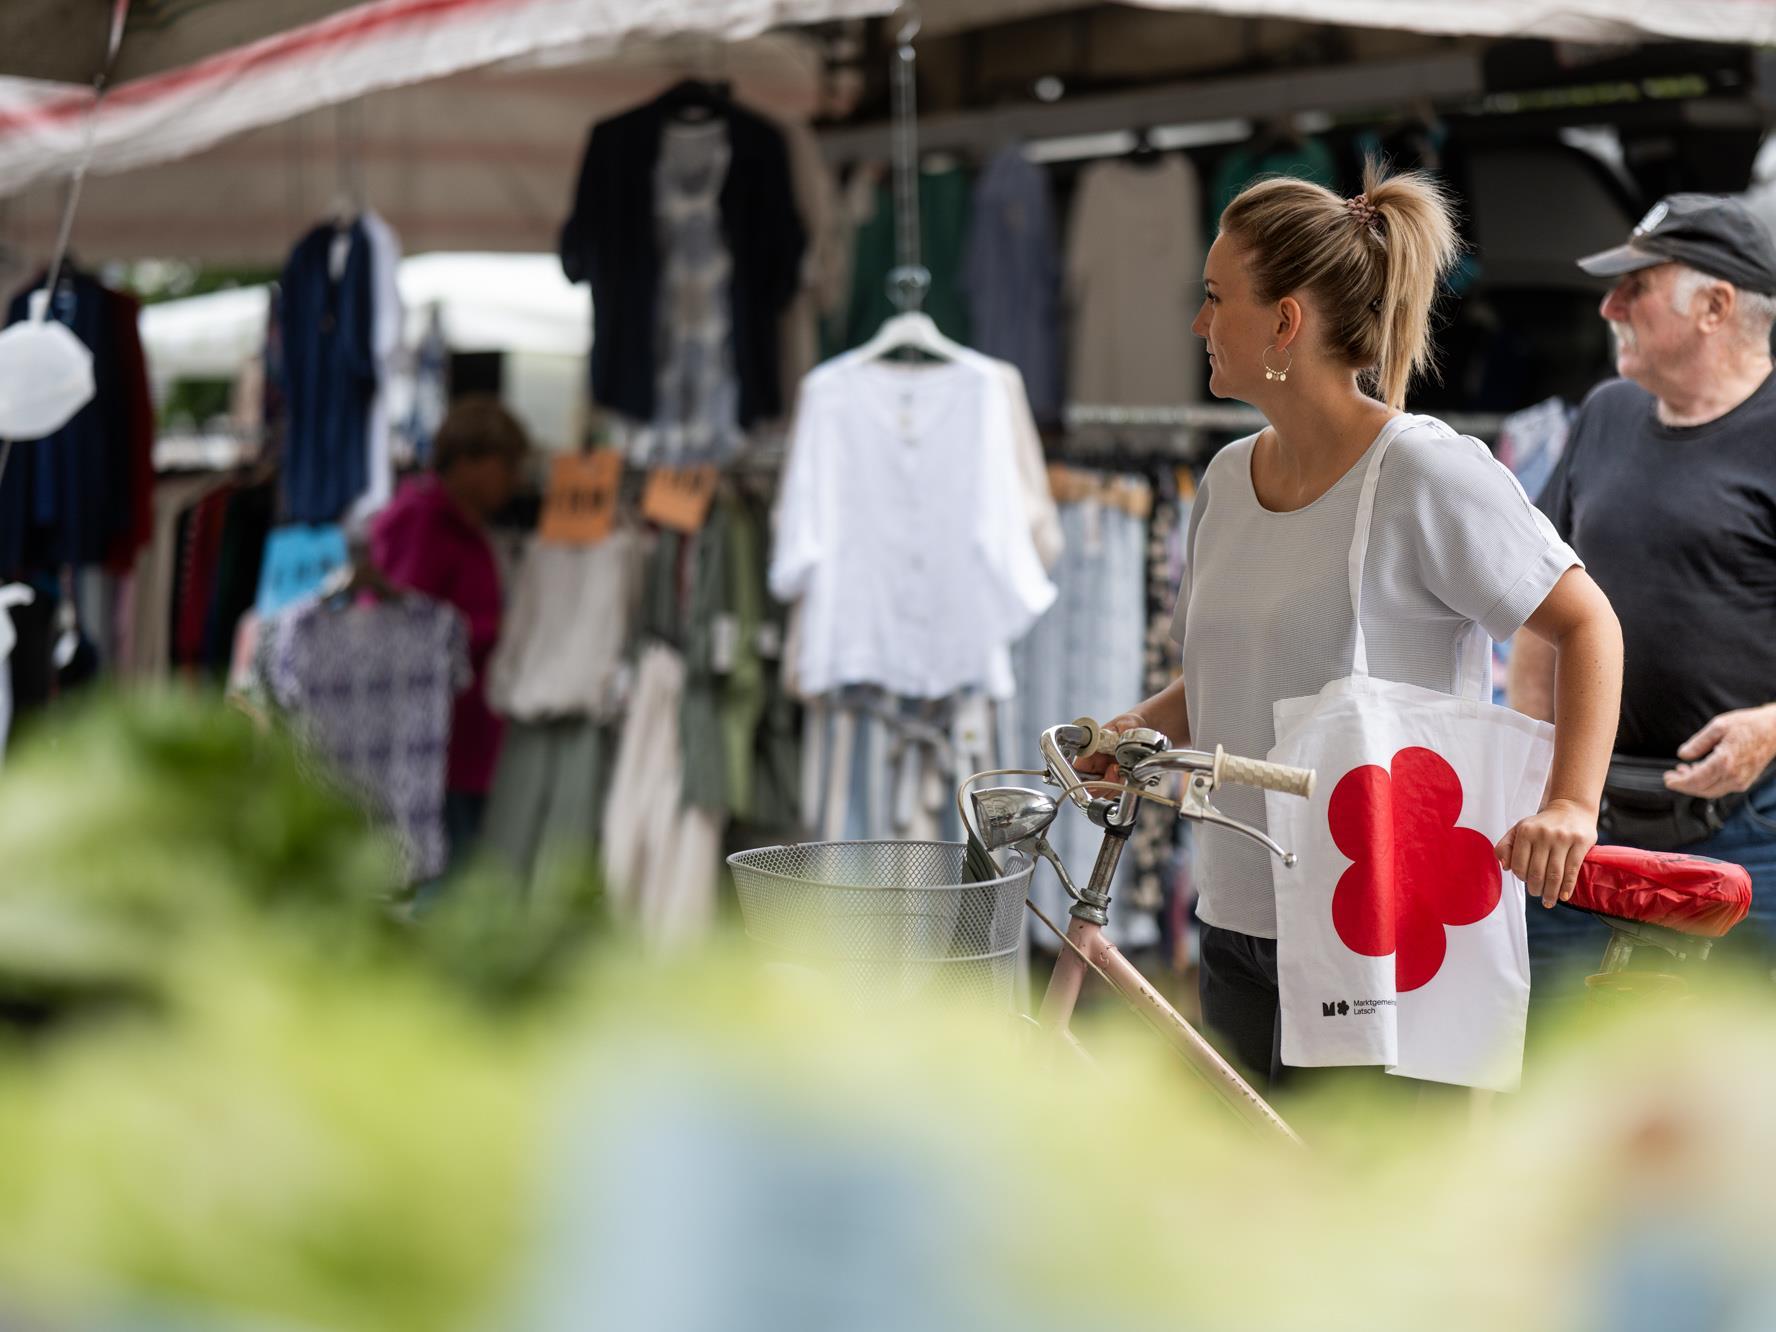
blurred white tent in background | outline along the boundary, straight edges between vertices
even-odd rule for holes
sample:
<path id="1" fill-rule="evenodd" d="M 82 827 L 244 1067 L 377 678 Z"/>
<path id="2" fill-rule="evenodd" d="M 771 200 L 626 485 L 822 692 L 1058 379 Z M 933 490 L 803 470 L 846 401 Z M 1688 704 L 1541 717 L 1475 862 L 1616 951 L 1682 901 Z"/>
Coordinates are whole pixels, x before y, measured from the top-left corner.
<path id="1" fill-rule="evenodd" d="M 448 352 L 498 352 L 505 357 L 503 396 L 543 447 L 566 447 L 577 441 L 584 395 L 585 359 L 590 343 L 590 296 L 587 287 L 568 284 L 554 255 L 439 253 L 403 259 L 397 276 L 406 318 L 405 345 L 418 346 L 436 316 Z M 232 380 L 263 351 L 269 314 L 270 288 L 255 284 L 145 307 L 139 327 L 157 399 L 178 379 Z M 227 450 L 219 440 L 205 448 Z"/>
<path id="2" fill-rule="evenodd" d="M 590 295 L 587 287 L 568 284 L 554 255 L 464 254 L 441 253 L 406 258 L 400 265 L 398 281 L 406 314 L 406 342 L 417 343 L 436 308 L 447 348 L 454 352 L 498 351 L 583 358 L 590 344 Z M 144 309 L 140 323 L 143 345 L 157 379 L 230 379 L 264 347 L 269 307 L 269 287 L 256 285 L 160 303 Z"/>

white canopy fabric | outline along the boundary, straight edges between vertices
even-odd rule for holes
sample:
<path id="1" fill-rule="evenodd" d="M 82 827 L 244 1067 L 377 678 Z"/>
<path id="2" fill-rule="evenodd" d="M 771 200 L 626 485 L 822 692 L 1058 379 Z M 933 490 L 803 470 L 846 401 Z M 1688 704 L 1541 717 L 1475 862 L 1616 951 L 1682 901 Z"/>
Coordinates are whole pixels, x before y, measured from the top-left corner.
<path id="1" fill-rule="evenodd" d="M 695 69 L 706 69 L 731 82 L 738 100 L 784 122 L 803 122 L 815 113 L 821 94 L 821 60 L 811 43 L 796 34 L 775 34 L 702 51 L 673 40 L 628 47 L 621 58 L 567 66 L 469 71 L 425 84 L 375 93 L 346 108 L 330 108 L 242 134 L 196 155 L 135 171 L 88 177 L 73 232 L 75 255 L 85 264 L 152 257 L 275 270 L 303 231 L 331 211 L 342 188 L 389 220 L 408 253 L 482 251 L 529 253 L 552 250 L 569 205 L 589 127 L 597 120 L 647 100 Z M 26 276 L 51 248 L 66 191 L 60 181 L 46 181 L 8 199 L 0 189 L 0 251 L 15 255 L 16 272 L 0 271 L 0 291 Z"/>
<path id="2" fill-rule="evenodd" d="M 1776 5 L 1769 0 L 1330 0 L 1124 0 L 1130 4 L 1151 9 L 1189 11 L 1453 35 L 1544 38 L 1580 42 L 1606 43 L 1663 38 L 1738 44 L 1776 43 Z M 960 31 L 1013 18 L 1077 8 L 1077 0 L 944 0 L 926 5 L 925 31 L 936 33 Z"/>
<path id="3" fill-rule="evenodd" d="M 1769 0 L 1481 0 L 1468 5 L 1443 0 L 1123 0 L 1132 5 L 1428 32 L 1534 36 L 1580 41 L 1667 37 L 1726 42 L 1767 42 L 1771 21 Z M 133 0 L 114 77 L 123 83 L 162 74 L 312 27 L 336 15 L 379 8 L 365 0 L 204 0 L 200 3 Z M 89 85 L 100 69 L 114 0 L 7 0 L 0 8 L 0 75 Z M 581 4 L 586 11 L 604 10 L 608 26 L 664 19 L 677 31 L 722 32 L 736 24 L 752 32 L 756 6 L 727 0 L 680 0 L 664 9 L 634 3 L 620 16 L 623 0 Z M 1082 0 L 923 0 L 923 31 L 937 35 L 1078 7 Z M 890 2 L 865 7 L 815 0 L 783 10 L 767 23 L 805 22 L 854 14 L 888 12 Z"/>
<path id="4" fill-rule="evenodd" d="M 296 238 L 346 190 L 390 220 L 409 251 L 549 251 L 566 210 L 588 126 L 694 72 L 727 78 L 743 101 L 787 121 L 806 120 L 822 106 L 822 65 L 813 44 L 789 32 L 741 40 L 767 26 L 887 12 L 893 0 L 272 0 L 206 0 L 201 5 L 135 2 L 119 62 L 119 82 L 98 119 L 95 163 L 74 228 L 75 256 L 87 263 L 149 257 L 275 268 Z M 1666 36 L 1776 44 L 1776 0 L 1160 0 L 1140 0 L 1121 27 L 1170 29 L 1165 14 L 1197 16 L 1162 41 L 1180 45 L 1151 64 L 1154 72 L 1231 59 L 1220 16 L 1360 25 L 1358 35 L 1380 43 L 1428 43 L 1427 32 L 1605 41 Z M 0 289 L 24 279 L 47 254 L 57 229 L 65 175 L 78 156 L 91 92 L 63 82 L 0 78 Z M 111 0 L 4 0 L 0 5 L 0 68 L 76 77 L 102 42 Z M 931 37 L 1079 5 L 1082 0 L 924 0 L 924 34 Z"/>
<path id="5" fill-rule="evenodd" d="M 270 289 L 258 284 L 144 307 L 139 323 L 145 356 L 154 380 L 161 383 L 179 379 L 231 379 L 264 347 L 270 308 Z"/>
<path id="6" fill-rule="evenodd" d="M 90 132 L 95 172 L 115 172 L 187 156 L 242 132 L 386 90 L 551 54 L 556 61 L 607 58 L 630 43 L 694 35 L 722 42 L 744 40 L 776 27 L 886 11 L 893 0 L 371 0 L 171 68 L 118 83 L 93 113 L 94 92 L 62 83 L 18 78 L 0 81 L 0 198 L 74 167 Z M 327 0 L 316 0 L 310 8 L 335 9 Z M 25 9 L 54 8 L 33 2 Z"/>
<path id="7" fill-rule="evenodd" d="M 418 343 L 435 308 L 439 311 L 445 343 L 452 351 L 496 351 L 520 354 L 584 357 L 589 350 L 591 306 L 588 288 L 568 284 L 554 255 L 494 254 L 433 254 L 403 259 L 397 278 L 406 315 L 406 342 Z M 228 379 L 263 348 L 269 313 L 269 288 L 256 285 L 151 305 L 142 310 L 140 332 L 149 367 L 158 383 L 181 378 Z"/>
<path id="8" fill-rule="evenodd" d="M 375 0 L 342 7 L 341 0 L 231 0 L 170 13 L 146 4 L 125 33 L 117 84 L 93 123 L 95 171 L 113 172 L 186 156 L 246 131 L 378 92 L 551 53 L 557 61 L 605 58 L 634 42 L 694 34 L 724 42 L 754 37 L 770 28 L 889 12 L 895 0 Z M 1448 34 L 1533 37 L 1595 42 L 1667 38 L 1755 44 L 1776 43 L 1776 5 L 1767 0 L 1276 0 L 1133 0 L 1146 8 Z M 49 79 L 0 79 L 0 198 L 73 167 L 87 132 L 93 92 L 51 79 L 83 76 L 102 45 L 109 4 L 95 0 L 8 0 L 0 33 L 18 49 L 0 60 L 0 70 L 39 72 Z M 1067 6 L 1069 0 L 927 0 L 927 30 L 940 34 Z"/>

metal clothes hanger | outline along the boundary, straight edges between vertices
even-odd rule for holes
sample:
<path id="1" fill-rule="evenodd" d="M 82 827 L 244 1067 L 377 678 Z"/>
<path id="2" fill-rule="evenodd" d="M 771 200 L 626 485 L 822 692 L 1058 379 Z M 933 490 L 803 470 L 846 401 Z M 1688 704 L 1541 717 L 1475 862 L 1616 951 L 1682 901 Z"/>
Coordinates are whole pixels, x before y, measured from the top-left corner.
<path id="1" fill-rule="evenodd" d="M 943 334 L 921 307 L 931 284 L 931 272 L 922 264 L 920 248 L 919 164 L 917 151 L 916 56 L 913 41 L 921 29 L 921 19 L 916 5 L 906 5 L 899 11 L 891 96 L 893 116 L 893 201 L 896 229 L 896 266 L 887 277 L 890 302 L 901 312 L 889 318 L 870 340 L 857 349 L 856 357 L 868 361 L 901 352 L 918 352 L 942 361 L 958 361 L 968 354 L 968 349 Z"/>

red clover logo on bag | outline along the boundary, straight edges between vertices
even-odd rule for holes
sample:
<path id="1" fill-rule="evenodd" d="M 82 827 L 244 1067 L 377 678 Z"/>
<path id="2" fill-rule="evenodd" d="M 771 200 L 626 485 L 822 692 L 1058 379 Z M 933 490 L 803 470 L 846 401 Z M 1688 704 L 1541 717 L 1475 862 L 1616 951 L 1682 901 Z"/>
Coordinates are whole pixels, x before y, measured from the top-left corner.
<path id="1" fill-rule="evenodd" d="M 1353 864 L 1340 879 L 1332 900 L 1332 921 L 1339 937 L 1353 952 L 1372 957 L 1394 955 L 1398 991 L 1413 991 L 1437 976 L 1447 953 L 1446 928 L 1473 924 L 1488 917 L 1502 897 L 1502 873 L 1491 842 L 1480 832 L 1455 826 L 1463 805 L 1463 790 L 1457 773 L 1443 758 L 1428 749 L 1413 747 L 1396 752 L 1389 771 L 1373 764 L 1353 770 L 1340 781 L 1329 801 L 1328 816 L 1334 843 Z"/>

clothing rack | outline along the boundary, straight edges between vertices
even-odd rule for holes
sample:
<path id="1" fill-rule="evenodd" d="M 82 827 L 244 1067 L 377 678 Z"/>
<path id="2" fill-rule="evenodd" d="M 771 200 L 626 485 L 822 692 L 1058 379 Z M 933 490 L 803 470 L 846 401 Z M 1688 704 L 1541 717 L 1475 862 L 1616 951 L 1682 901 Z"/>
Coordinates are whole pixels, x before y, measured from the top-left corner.
<path id="1" fill-rule="evenodd" d="M 1388 115 L 1419 98 L 1441 106 L 1460 105 L 1485 92 L 1480 57 L 1474 52 L 1450 51 L 1426 57 L 1370 61 L 1327 69 L 1280 71 L 1184 82 L 1129 92 L 1072 97 L 1054 104 L 1033 103 L 928 116 L 919 123 L 922 151 L 966 153 L 985 158 L 1010 142 L 1125 131 L 1134 125 L 1167 126 L 1245 119 L 1270 120 L 1300 112 Z M 822 131 L 821 148 L 834 164 L 890 159 L 896 135 L 892 123 Z"/>
<path id="2" fill-rule="evenodd" d="M 228 471 L 238 469 L 251 469 L 265 457 L 266 431 L 259 426 L 245 427 L 221 421 L 202 427 L 166 430 L 156 438 L 153 457 L 156 474 Z"/>
<path id="3" fill-rule="evenodd" d="M 1262 428 L 1267 420 L 1255 409 L 1242 404 L 1217 402 L 1144 407 L 1096 404 L 1072 404 L 1066 409 L 1065 424 L 1074 441 L 1088 444 L 1098 438 L 1114 437 L 1118 445 L 1138 444 L 1142 449 L 1189 461 L 1199 460 L 1206 450 L 1207 437 L 1212 434 L 1246 434 Z M 1497 413 L 1456 413 L 1441 416 L 1455 430 L 1490 442 L 1497 439 L 1505 416 Z M 1146 440 L 1129 440 L 1129 436 L 1147 436 Z"/>

